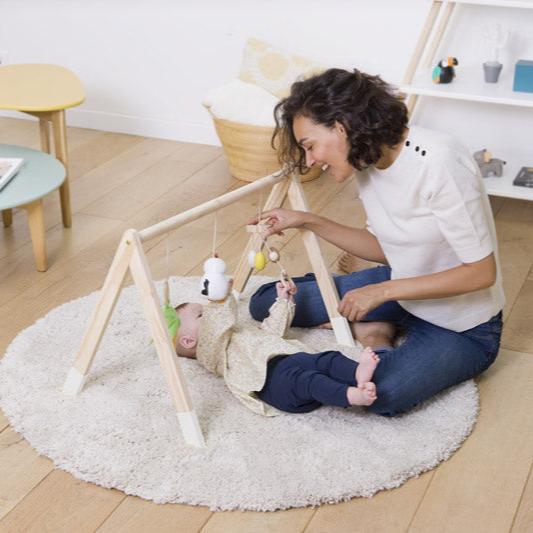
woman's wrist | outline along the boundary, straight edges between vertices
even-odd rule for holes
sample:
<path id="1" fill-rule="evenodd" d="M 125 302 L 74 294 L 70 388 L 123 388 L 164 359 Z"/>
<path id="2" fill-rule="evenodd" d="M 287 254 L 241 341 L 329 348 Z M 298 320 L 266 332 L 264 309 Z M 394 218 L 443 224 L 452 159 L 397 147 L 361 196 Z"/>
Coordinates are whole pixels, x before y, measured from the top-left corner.
<path id="1" fill-rule="evenodd" d="M 396 284 L 395 280 L 387 280 L 389 281 L 382 282 L 378 284 L 381 288 L 384 301 L 394 301 L 398 299 L 395 294 Z"/>
<path id="2" fill-rule="evenodd" d="M 311 231 L 315 231 L 317 227 L 315 227 L 317 222 L 320 217 L 319 218 L 316 214 L 306 211 L 301 211 L 302 215 L 302 221 L 303 221 L 300 227 L 302 229 L 310 230 Z"/>

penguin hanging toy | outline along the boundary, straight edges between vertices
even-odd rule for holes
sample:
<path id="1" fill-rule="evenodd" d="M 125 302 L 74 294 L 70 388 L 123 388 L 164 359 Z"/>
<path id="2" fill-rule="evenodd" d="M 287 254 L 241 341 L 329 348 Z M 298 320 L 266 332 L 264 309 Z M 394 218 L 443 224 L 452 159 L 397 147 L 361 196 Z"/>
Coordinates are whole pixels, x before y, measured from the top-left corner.
<path id="1" fill-rule="evenodd" d="M 455 76 L 455 72 L 454 67 L 458 65 L 458 59 L 450 56 L 445 59 L 441 60 L 438 64 L 433 70 L 432 75 L 432 79 L 434 83 L 441 84 L 445 84 L 451 82 Z"/>

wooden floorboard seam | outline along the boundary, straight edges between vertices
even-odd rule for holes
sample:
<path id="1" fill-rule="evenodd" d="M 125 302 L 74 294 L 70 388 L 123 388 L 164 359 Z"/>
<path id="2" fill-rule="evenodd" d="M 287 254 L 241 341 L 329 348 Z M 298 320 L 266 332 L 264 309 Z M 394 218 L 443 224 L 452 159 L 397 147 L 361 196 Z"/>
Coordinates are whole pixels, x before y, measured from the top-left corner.
<path id="1" fill-rule="evenodd" d="M 513 530 L 516 520 L 517 517 L 523 502 L 524 494 L 528 486 L 530 478 L 531 478 L 533 470 L 533 456 L 532 458 L 531 463 L 528 475 L 523 486 L 521 494 L 517 505 L 515 511 L 511 525 L 509 529 L 510 533 Z"/>

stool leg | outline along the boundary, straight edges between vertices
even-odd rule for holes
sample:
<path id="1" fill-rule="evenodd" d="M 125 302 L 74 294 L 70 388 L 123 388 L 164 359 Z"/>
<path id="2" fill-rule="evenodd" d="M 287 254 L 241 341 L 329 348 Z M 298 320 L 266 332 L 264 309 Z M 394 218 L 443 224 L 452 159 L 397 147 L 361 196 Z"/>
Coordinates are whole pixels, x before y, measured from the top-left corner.
<path id="1" fill-rule="evenodd" d="M 34 255 L 37 271 L 44 272 L 48 269 L 45 242 L 45 230 L 43 214 L 43 204 L 41 199 L 24 206 L 28 213 L 28 220 Z"/>
<path id="2" fill-rule="evenodd" d="M 72 224 L 70 198 L 69 186 L 68 165 L 67 145 L 66 136 L 65 114 L 64 110 L 60 110 L 51 113 L 50 116 L 54 132 L 54 139 L 56 158 L 63 163 L 66 173 L 65 181 L 60 188 L 60 193 L 62 214 L 62 218 L 64 227 L 69 228 Z"/>
<path id="3" fill-rule="evenodd" d="M 12 224 L 12 209 L 4 209 L 6 210 L 2 210 L 2 216 L 4 227 L 10 227 Z"/>
<path id="4" fill-rule="evenodd" d="M 41 151 L 51 154 L 50 135 L 50 123 L 48 119 L 41 116 L 39 116 L 40 137 L 41 143 Z"/>

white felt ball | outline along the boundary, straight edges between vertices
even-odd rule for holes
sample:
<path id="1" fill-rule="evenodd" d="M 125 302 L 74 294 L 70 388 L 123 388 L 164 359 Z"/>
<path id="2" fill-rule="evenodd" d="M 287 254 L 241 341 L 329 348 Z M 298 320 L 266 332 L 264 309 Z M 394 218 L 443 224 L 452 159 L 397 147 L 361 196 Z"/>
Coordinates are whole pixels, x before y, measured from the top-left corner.
<path id="1" fill-rule="evenodd" d="M 275 262 L 277 262 L 278 261 L 280 257 L 279 253 L 276 249 L 272 248 L 271 248 L 268 256 L 270 261 Z"/>

